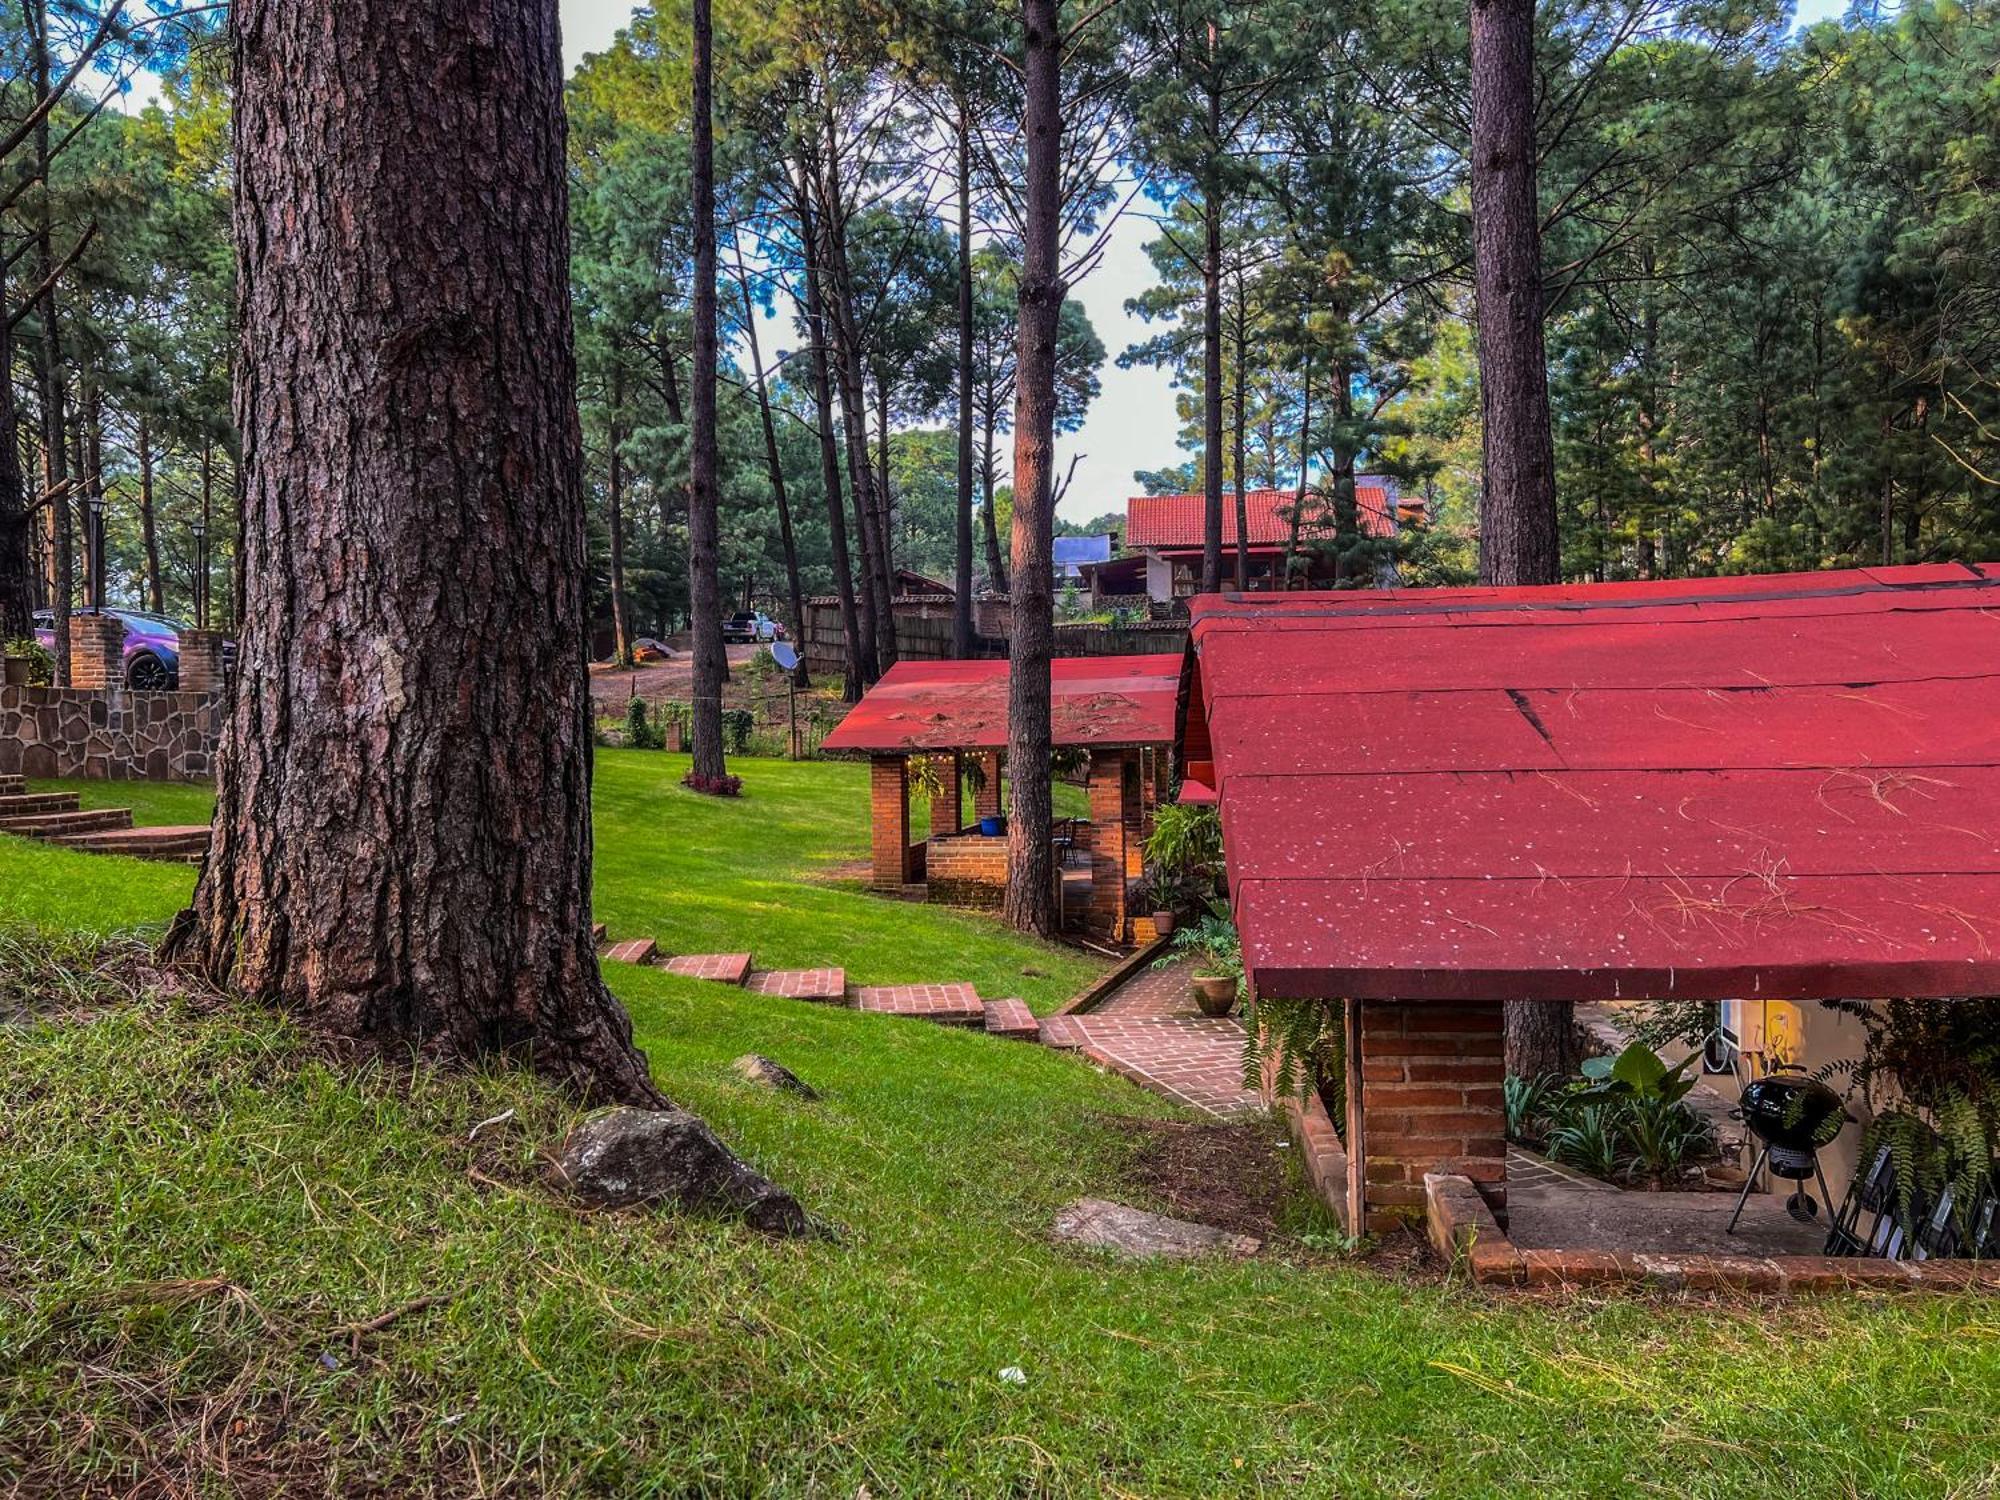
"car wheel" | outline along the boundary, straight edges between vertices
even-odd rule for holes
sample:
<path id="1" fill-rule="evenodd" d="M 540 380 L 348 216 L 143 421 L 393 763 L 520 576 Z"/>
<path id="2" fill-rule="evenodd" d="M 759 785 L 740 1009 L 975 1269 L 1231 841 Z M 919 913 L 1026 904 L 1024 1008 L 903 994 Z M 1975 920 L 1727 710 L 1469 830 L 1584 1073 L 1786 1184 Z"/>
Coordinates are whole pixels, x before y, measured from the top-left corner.
<path id="1" fill-rule="evenodd" d="M 132 658 L 127 670 L 127 681 L 130 688 L 141 691 L 171 691 L 175 685 L 175 675 L 162 659 L 150 653 L 140 653 Z"/>

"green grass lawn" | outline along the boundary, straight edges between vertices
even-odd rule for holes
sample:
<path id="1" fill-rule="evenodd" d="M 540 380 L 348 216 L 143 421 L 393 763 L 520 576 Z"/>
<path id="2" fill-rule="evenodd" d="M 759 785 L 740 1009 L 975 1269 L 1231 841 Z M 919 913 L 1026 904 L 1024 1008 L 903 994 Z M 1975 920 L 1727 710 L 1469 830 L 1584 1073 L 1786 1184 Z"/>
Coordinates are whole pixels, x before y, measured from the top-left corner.
<path id="1" fill-rule="evenodd" d="M 1022 939 L 987 916 L 876 897 L 862 888 L 868 849 L 867 766 L 852 762 L 736 761 L 747 785 L 740 799 L 707 798 L 679 786 L 688 757 L 643 751 L 599 750 L 595 774 L 596 914 L 614 937 L 654 936 L 666 952 L 751 951 L 760 967 L 842 966 L 860 983 L 968 980 L 987 998 L 1018 996 L 1044 1012 L 1081 990 L 1104 966 L 1078 950 Z M 159 927 L 185 902 L 194 874 L 186 868 L 71 853 L 0 836 L 0 917 L 52 930 L 106 932 Z M 206 788 L 123 782 L 33 782 L 32 790 L 77 790 L 87 806 L 130 806 L 141 824 L 207 823 L 213 798 Z M 928 811 L 919 801 L 916 827 L 921 834 Z"/>
<path id="2" fill-rule="evenodd" d="M 1081 1192 L 1157 1204 L 1136 1178 L 1139 1126 L 1174 1115 L 1161 1101 L 1054 1052 L 913 1022 L 765 998 L 643 970 L 612 970 L 663 1087 L 841 1231 L 835 1240 L 779 1244 L 725 1224 L 666 1214 L 582 1215 L 536 1186 L 532 1170 L 574 1111 L 520 1075 L 354 1075 L 333 1068 L 280 1019 L 125 998 L 86 978 L 58 932 L 67 909 L 90 931 L 156 921 L 180 899 L 173 884 L 140 888 L 121 862 L 70 855 L 33 865 L 33 846 L 0 842 L 0 913 L 42 912 L 41 934 L 0 933 L 0 1013 L 59 1002 L 65 1013 L 0 1026 L 0 1478 L 28 1475 L 27 1493 L 163 1493 L 999 1495 L 1003 1494 L 1424 1496 L 1673 1494 L 1984 1495 L 2000 1489 L 2000 1319 L 1982 1298 L 1839 1297 L 1790 1305 L 1624 1295 L 1515 1296 L 1348 1263 L 1291 1240 L 1252 1262 L 1129 1267 L 1051 1245 L 1054 1211 Z M 685 798 L 676 762 L 640 752 L 600 759 L 600 901 L 614 924 L 690 930 L 799 962 L 874 908 L 885 917 L 857 946 L 917 971 L 921 951 L 1018 971 L 1030 954 L 987 925 L 783 875 L 858 857 L 860 778 L 851 768 L 755 766 L 741 805 Z M 735 1080 L 727 1064 L 748 1049 L 773 1055 L 825 1092 L 817 1104 L 772 1096 Z M 425 1294 L 446 1299 L 360 1340 L 345 1330 Z M 740 889 L 756 918 L 673 883 L 695 875 Z M 23 890 L 51 880 L 77 887 L 61 906 Z M 1303 1234 L 1317 1224 L 1296 1198 L 1280 1223 Z M 516 1115 L 467 1144 L 471 1126 L 511 1108 Z"/>

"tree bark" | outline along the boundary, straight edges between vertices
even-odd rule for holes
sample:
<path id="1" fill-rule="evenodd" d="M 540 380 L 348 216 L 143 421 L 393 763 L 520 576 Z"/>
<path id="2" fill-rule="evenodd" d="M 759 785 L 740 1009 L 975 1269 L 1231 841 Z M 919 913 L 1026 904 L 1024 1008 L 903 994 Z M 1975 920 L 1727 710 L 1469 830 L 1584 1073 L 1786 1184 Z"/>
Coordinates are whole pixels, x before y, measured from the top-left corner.
<path id="1" fill-rule="evenodd" d="M 779 519 L 781 544 L 784 558 L 792 630 L 797 633 L 800 648 L 792 678 L 794 686 L 803 690 L 811 685 L 803 645 L 803 598 L 794 531 L 776 431 L 756 327 L 757 313 L 738 248 L 737 272 L 745 309 L 747 341 L 751 356 L 769 476 Z"/>
<path id="2" fill-rule="evenodd" d="M 1247 467 L 1247 377 L 1246 372 L 1247 294 L 1239 267 L 1235 279 L 1235 311 L 1234 370 L 1235 414 L 1233 451 L 1234 461 L 1233 487 L 1237 534 L 1235 557 L 1237 589 L 1247 592 L 1250 588 L 1248 526 L 1246 491 Z"/>
<path id="3" fill-rule="evenodd" d="M 722 686 L 728 675 L 718 573 L 717 280 L 712 99 L 713 85 L 711 0 L 692 0 L 692 204 L 694 260 L 692 296 L 693 335 L 689 536 L 690 610 L 694 652 L 691 713 L 691 774 L 697 788 L 709 788 L 726 776 L 722 724 Z"/>
<path id="4" fill-rule="evenodd" d="M 4 267 L 0 265 L 0 642 L 24 637 L 30 634 L 37 587 L 32 524 L 22 466 L 18 407 L 13 379 L 14 357 L 9 314 L 11 310 Z"/>
<path id="5" fill-rule="evenodd" d="M 1221 273 L 1222 249 L 1222 208 L 1217 166 L 1211 163 L 1204 189 L 1203 213 L 1205 240 L 1203 263 L 1203 437 L 1204 519 L 1201 593 L 1212 594 L 1220 589 L 1223 518 L 1223 429 Z M 1220 86 L 1214 72 L 1213 41 L 1207 87 L 1208 128 L 1211 150 L 1220 152 Z"/>
<path id="6" fill-rule="evenodd" d="M 1008 751 L 1012 802 L 1009 826 L 1009 869 L 1004 916 L 1018 930 L 1049 936 L 1057 924 L 1051 844 L 1051 661 L 1053 650 L 1052 534 L 1056 353 L 1060 311 L 1066 290 L 1060 275 L 1060 145 L 1061 129 L 1059 0 L 1023 0 L 1024 55 L 1025 217 L 1019 289 L 1012 552 L 1013 589 Z"/>
<path id="7" fill-rule="evenodd" d="M 1560 573 L 1553 448 L 1543 325 L 1542 276 L 1536 182 L 1534 0 L 1471 0 L 1472 185 L 1477 331 L 1483 432 L 1480 513 L 1480 582 L 1508 586 L 1556 583 Z M 1553 1002 L 1515 1002 L 1506 1006 L 1509 1069 L 1523 1077 L 1569 1073 L 1576 1063 L 1572 1006 Z"/>
<path id="8" fill-rule="evenodd" d="M 613 365 L 610 421 L 608 429 L 608 510 L 610 591 L 614 641 L 614 661 L 621 666 L 630 666 L 634 660 L 625 584 L 623 495 L 623 371 Z"/>
<path id="9" fill-rule="evenodd" d="M 139 498 L 146 587 L 149 608 L 155 613 L 164 612 L 164 595 L 158 544 L 152 449 L 148 419 L 143 409 L 137 415 L 136 439 L 140 472 L 140 491 Z"/>
<path id="10" fill-rule="evenodd" d="M 1311 358 L 1308 352 L 1303 372 L 1301 414 L 1298 448 L 1299 454 L 1299 469 L 1289 525 L 1280 586 L 1288 591 L 1291 587 L 1294 563 L 1298 550 L 1303 511 L 1308 489 L 1312 434 L 1311 418 L 1312 410 Z M 1307 305 L 1308 327 L 1310 322 L 1311 303 L 1309 298 Z"/>
<path id="11" fill-rule="evenodd" d="M 242 448 L 242 676 L 221 750 L 211 848 L 191 904 L 170 929 L 164 954 L 318 1031 L 399 1057 L 514 1056 L 593 1100 L 662 1105 L 624 1011 L 601 983 L 591 937 L 590 708 L 585 661 L 585 530 L 570 307 L 561 67 L 554 0 L 436 0 L 422 7 L 355 6 L 351 0 L 237 0 L 229 21 L 234 63 L 235 236 L 241 318 L 234 407 Z"/>
<path id="12" fill-rule="evenodd" d="M 1506 586 L 1556 582 L 1560 561 L 1545 345 L 1536 182 L 1534 0 L 1473 0 L 1471 11 L 1472 182 L 1477 332 L 1483 429 L 1480 517 L 1480 582 Z"/>
<path id="13" fill-rule="evenodd" d="M 1009 594 L 1009 582 L 997 536 L 995 437 L 993 412 L 989 406 L 983 434 L 981 474 L 983 528 L 990 587 L 995 593 L 1004 596 Z"/>
<path id="14" fill-rule="evenodd" d="M 811 343 L 810 362 L 832 561 L 843 631 L 844 663 L 843 700 L 851 703 L 859 700 L 866 680 L 866 637 L 859 615 L 849 549 L 838 449 L 833 423 L 830 363 L 823 293 L 818 268 L 818 235 L 808 189 L 801 185 L 796 201 L 804 260 L 806 322 Z"/>
<path id="15" fill-rule="evenodd" d="M 44 288 L 39 369 L 41 388 L 44 485 L 50 512 L 55 558 L 53 598 L 54 684 L 67 687 L 72 679 L 70 612 L 74 603 L 73 508 L 67 493 L 66 400 L 54 265 L 52 211 L 49 188 L 51 154 L 47 104 L 51 91 L 47 0 L 41 0 L 30 13 L 35 16 L 35 107 L 42 112 L 35 129 L 37 175 L 41 184 L 40 212 L 36 229 L 36 285 Z"/>
<path id="16" fill-rule="evenodd" d="M 958 210 L 958 422 L 953 635 L 953 656 L 963 660 L 971 655 L 973 631 L 972 585 L 973 567 L 973 451 L 974 447 L 973 358 L 974 338 L 971 218 L 972 171 L 969 120 L 963 94 L 958 100 L 957 130 Z"/>

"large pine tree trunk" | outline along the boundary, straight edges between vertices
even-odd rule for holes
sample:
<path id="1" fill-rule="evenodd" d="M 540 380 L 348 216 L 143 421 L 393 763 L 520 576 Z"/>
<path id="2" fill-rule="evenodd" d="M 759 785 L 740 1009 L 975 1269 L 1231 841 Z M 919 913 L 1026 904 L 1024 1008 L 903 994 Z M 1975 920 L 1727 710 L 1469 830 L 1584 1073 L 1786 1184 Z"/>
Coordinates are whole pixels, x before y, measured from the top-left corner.
<path id="1" fill-rule="evenodd" d="M 1204 518 L 1201 593 L 1213 594 L 1220 588 L 1223 520 L 1223 425 L 1221 275 L 1222 238 L 1220 193 L 1211 171 L 1203 206 L 1205 241 L 1203 264 L 1203 448 Z M 1220 133 L 1220 96 L 1211 80 L 1209 106 L 1212 142 Z"/>
<path id="2" fill-rule="evenodd" d="M 625 582 L 624 534 L 623 413 L 623 368 L 614 368 L 612 379 L 611 418 L 608 430 L 608 485 L 609 579 L 615 663 L 629 667 L 634 662 L 632 636 Z"/>
<path id="3" fill-rule="evenodd" d="M 19 416 L 12 373 L 14 360 L 4 268 L 0 266 L 0 642 L 24 637 L 30 633 L 37 586 L 32 523 L 21 460 Z"/>
<path id="4" fill-rule="evenodd" d="M 233 9 L 235 216 L 241 326 L 234 409 L 243 442 L 241 679 L 221 753 L 212 846 L 192 903 L 168 933 L 166 954 L 323 1032 L 405 1056 L 515 1055 L 596 1100 L 661 1103 L 622 1009 L 601 983 L 590 935 L 590 709 L 585 667 L 585 532 L 569 294 L 561 73 L 555 0 L 446 0 L 395 9 L 336 0 L 238 0 Z"/>
<path id="5" fill-rule="evenodd" d="M 1024 54 L 1025 218 L 1019 288 L 1012 556 L 1013 589 L 1008 754 L 1012 799 L 1004 917 L 1019 930 L 1046 935 L 1055 930 L 1056 910 L 1051 842 L 1051 659 L 1053 651 L 1052 535 L 1056 351 L 1060 311 L 1066 290 L 1060 272 L 1060 25 L 1058 0 L 1023 0 Z"/>
<path id="6" fill-rule="evenodd" d="M 691 774 L 697 788 L 711 788 L 726 776 L 722 726 L 722 688 L 728 674 L 718 574 L 717 267 L 714 178 L 712 29 L 710 0 L 692 0 L 692 203 L 694 258 L 692 298 L 693 337 L 689 533 L 690 606 L 693 653 L 691 721 Z"/>
<path id="7" fill-rule="evenodd" d="M 1544 339 L 1536 168 L 1534 45 L 1534 0 L 1474 0 L 1471 9 L 1472 189 L 1480 389 L 1483 419 L 1480 574 L 1482 584 L 1513 585 L 1556 582 L 1559 566 L 1553 451 Z"/>
<path id="8" fill-rule="evenodd" d="M 140 509 L 146 590 L 149 608 L 156 613 L 164 611 L 164 595 L 158 541 L 152 448 L 149 422 L 143 410 L 138 415 L 136 436 L 140 474 Z"/>
<path id="9" fill-rule="evenodd" d="M 1009 582 L 997 535 L 996 500 L 996 463 L 995 420 L 993 408 L 989 406 L 984 426 L 981 466 L 981 495 L 982 523 L 990 589 L 1000 595 L 1009 595 Z"/>
<path id="10" fill-rule="evenodd" d="M 68 492 L 66 392 L 58 310 L 51 206 L 49 192 L 51 155 L 50 129 L 46 109 L 36 126 L 36 174 L 41 186 L 36 242 L 35 285 L 44 289 L 40 315 L 42 335 L 38 369 L 42 410 L 43 478 L 50 508 L 53 543 L 54 679 L 58 686 L 68 686 L 72 679 L 70 614 L 75 596 L 73 532 L 73 508 Z M 40 0 L 31 13 L 35 16 L 35 97 L 38 108 L 44 108 L 51 95 L 48 0 Z"/>
<path id="11" fill-rule="evenodd" d="M 969 123 L 966 103 L 961 93 L 957 115 L 958 225 L 957 471 L 953 635 L 953 656 L 962 659 L 971 656 L 973 629 L 972 609 L 974 453 L 973 351 L 974 340 L 971 220 L 972 169 Z"/>
<path id="12" fill-rule="evenodd" d="M 856 586 L 851 565 L 837 441 L 834 426 L 830 363 L 823 291 L 819 271 L 819 236 L 808 190 L 801 185 L 796 201 L 805 265 L 805 313 L 811 345 L 809 365 L 814 398 L 831 556 L 842 623 L 844 656 L 843 699 L 851 704 L 860 698 L 866 680 L 864 643 L 866 639 L 856 599 Z"/>
<path id="13" fill-rule="evenodd" d="M 1560 567 L 1550 409 L 1545 353 L 1536 169 L 1534 38 L 1534 0 L 1473 0 L 1471 11 L 1472 180 L 1477 332 L 1483 428 L 1480 518 L 1480 581 L 1503 586 L 1555 583 Z M 1552 1002 L 1519 1002 L 1507 1006 L 1508 1067 L 1521 1077 L 1569 1073 L 1577 1062 L 1571 1006 Z"/>
<path id="14" fill-rule="evenodd" d="M 1246 592 L 1250 589 L 1247 501 L 1247 294 L 1240 268 L 1235 276 L 1233 385 L 1234 389 L 1233 489 L 1237 536 L 1235 551 L 1236 587 Z"/>
<path id="15" fill-rule="evenodd" d="M 745 309 L 745 330 L 751 357 L 768 473 L 778 516 L 785 569 L 792 630 L 797 633 L 801 646 L 792 678 L 794 687 L 805 689 L 811 685 L 803 648 L 803 595 L 792 516 L 757 332 L 757 310 L 738 248 L 737 272 Z"/>

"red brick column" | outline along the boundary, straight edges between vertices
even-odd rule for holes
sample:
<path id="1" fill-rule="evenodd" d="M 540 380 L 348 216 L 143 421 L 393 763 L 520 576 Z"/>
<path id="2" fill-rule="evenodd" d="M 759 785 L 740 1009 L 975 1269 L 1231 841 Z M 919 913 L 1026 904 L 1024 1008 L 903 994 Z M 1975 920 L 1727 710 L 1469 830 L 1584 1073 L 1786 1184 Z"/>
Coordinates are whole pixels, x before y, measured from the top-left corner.
<path id="1" fill-rule="evenodd" d="M 178 648 L 179 662 L 179 690 L 186 693 L 215 694 L 224 690 L 223 638 L 220 632 L 212 630 L 187 630 L 180 635 Z"/>
<path id="2" fill-rule="evenodd" d="M 1123 752 L 1121 778 L 1121 817 L 1124 833 L 1125 874 L 1129 879 L 1136 879 L 1143 874 L 1143 844 L 1145 833 L 1144 777 L 1141 751 L 1135 749 Z"/>
<path id="3" fill-rule="evenodd" d="M 962 828 L 962 806 L 961 761 L 958 752 L 933 757 L 940 770 L 938 793 L 930 799 L 930 836 L 958 833 Z"/>
<path id="4" fill-rule="evenodd" d="M 1497 1002 L 1366 1001 L 1350 1004 L 1348 1082 L 1349 1202 L 1365 1229 L 1376 1232 L 1423 1213 L 1425 1173 L 1443 1170 L 1461 1174 L 1479 1184 L 1504 1225 L 1505 1182 L 1503 1006 Z"/>
<path id="5" fill-rule="evenodd" d="M 984 774 L 983 782 L 976 788 L 974 795 L 974 810 L 977 817 L 996 817 L 1002 815 L 1001 794 L 1001 755 L 997 752 L 982 752 L 977 758 Z"/>
<path id="6" fill-rule="evenodd" d="M 124 681 L 123 647 L 126 630 L 123 621 L 110 614 L 74 615 L 70 621 L 72 664 L 70 686 L 81 689 L 97 689 L 122 686 Z"/>
<path id="7" fill-rule="evenodd" d="M 908 882 L 910 829 L 907 762 L 902 756 L 878 756 L 871 758 L 871 885 L 878 889 L 898 889 Z"/>
<path id="8" fill-rule="evenodd" d="M 1090 816 L 1091 891 L 1088 922 L 1091 928 L 1121 942 L 1124 938 L 1127 867 L 1127 807 L 1126 751 L 1093 749 L 1090 756 L 1087 785 Z"/>

